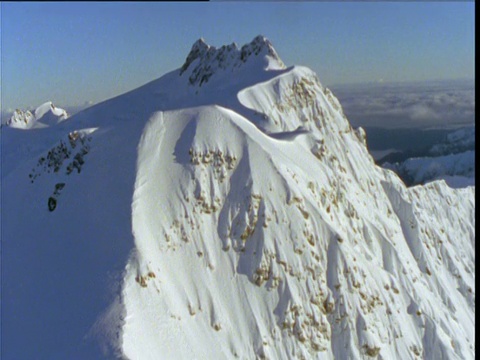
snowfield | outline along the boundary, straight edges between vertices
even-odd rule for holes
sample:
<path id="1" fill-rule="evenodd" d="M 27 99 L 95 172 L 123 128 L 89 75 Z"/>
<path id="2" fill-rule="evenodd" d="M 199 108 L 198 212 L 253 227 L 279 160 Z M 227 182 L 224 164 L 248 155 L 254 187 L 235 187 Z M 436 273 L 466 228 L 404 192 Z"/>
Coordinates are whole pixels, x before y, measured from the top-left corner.
<path id="1" fill-rule="evenodd" d="M 337 99 L 307 67 L 286 67 L 269 41 L 261 35 L 240 49 L 236 44 L 216 48 L 198 40 L 181 68 L 137 89 L 87 109 L 53 126 L 26 131 L 2 126 L 2 359 L 76 359 L 117 358 L 140 359 L 473 359 L 475 355 L 475 186 L 453 190 L 443 180 L 409 188 L 392 171 L 376 166 L 365 145 L 365 131 L 351 128 Z"/>

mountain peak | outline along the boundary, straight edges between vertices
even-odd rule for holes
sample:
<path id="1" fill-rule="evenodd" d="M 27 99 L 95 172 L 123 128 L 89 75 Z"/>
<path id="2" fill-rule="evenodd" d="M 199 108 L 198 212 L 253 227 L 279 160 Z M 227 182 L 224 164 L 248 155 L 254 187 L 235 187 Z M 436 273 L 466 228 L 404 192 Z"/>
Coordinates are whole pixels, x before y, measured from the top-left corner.
<path id="1" fill-rule="evenodd" d="M 50 126 L 54 125 L 68 118 L 67 112 L 63 109 L 55 106 L 51 101 L 47 101 L 39 106 L 32 112 L 28 110 L 25 111 L 17 109 L 6 123 L 7 126 L 14 128 L 26 129 Z"/>
<path id="2" fill-rule="evenodd" d="M 210 47 L 206 42 L 204 38 L 202 37 L 200 38 L 196 41 L 192 47 L 192 49 L 198 47 L 206 47 L 206 48 Z"/>
<path id="3" fill-rule="evenodd" d="M 264 70 L 284 69 L 285 65 L 278 55 L 270 41 L 262 35 L 257 35 L 250 43 L 243 45 L 240 50 L 236 42 L 229 45 L 224 45 L 219 48 L 207 44 L 203 38 L 198 39 L 193 45 L 184 63 L 180 69 L 180 77 L 190 69 L 189 81 L 191 85 L 201 85 L 208 82 L 211 77 L 217 72 L 229 70 L 232 72 L 237 69 L 242 68 L 246 64 L 256 63 L 255 67 Z"/>
<path id="4" fill-rule="evenodd" d="M 265 47 L 269 49 L 272 53 L 273 55 L 273 51 L 276 51 L 273 48 L 273 46 L 269 40 L 265 36 L 261 35 L 257 35 L 252 41 L 250 44 L 243 45 L 245 46 L 243 47 L 247 47 L 250 45 L 254 45 L 260 48 Z"/>
<path id="5" fill-rule="evenodd" d="M 333 93 L 322 85 L 313 71 L 297 65 L 285 69 L 269 40 L 259 35 L 241 48 L 234 44 L 216 48 L 201 39 L 195 42 L 184 66 L 138 88 L 72 116 L 65 124 L 40 131 L 9 131 L 2 138 L 2 202 L 2 236 L 2 252 L 13 255 L 2 264 L 5 275 L 1 290 L 12 295 L 2 305 L 2 334 L 9 337 L 1 351 L 5 358 L 61 358 L 264 359 L 373 359 L 475 359 L 475 188 L 450 189 L 444 181 L 407 188 L 394 172 L 377 167 L 367 149 L 364 131 L 352 129 Z M 36 126 L 47 127 L 48 117 L 62 112 L 48 101 L 30 113 Z"/>

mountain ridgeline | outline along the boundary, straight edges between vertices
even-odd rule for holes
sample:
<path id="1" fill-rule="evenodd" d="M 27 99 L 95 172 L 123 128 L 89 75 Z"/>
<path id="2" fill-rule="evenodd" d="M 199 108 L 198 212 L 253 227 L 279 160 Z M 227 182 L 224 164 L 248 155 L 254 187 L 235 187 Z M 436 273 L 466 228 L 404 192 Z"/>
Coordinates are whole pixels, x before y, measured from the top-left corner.
<path id="1" fill-rule="evenodd" d="M 473 359 L 475 355 L 475 198 L 475 188 L 451 189 L 443 180 L 408 189 L 394 172 L 376 166 L 366 147 L 364 130 L 352 128 L 333 93 L 322 85 L 314 72 L 303 66 L 286 67 L 268 39 L 260 36 L 240 48 L 235 44 L 216 48 L 199 39 L 193 46 L 183 66 L 139 88 L 89 108 L 51 127 L 26 131 L 4 127 L 3 207 L 9 211 L 2 212 L 4 290 L 2 341 L 4 359 L 24 358 L 233 359 Z M 49 154 L 63 143 L 64 148 L 48 168 Z M 81 153 L 80 170 L 72 165 L 76 155 Z M 53 196 L 56 202 L 53 211 L 47 205 Z"/>

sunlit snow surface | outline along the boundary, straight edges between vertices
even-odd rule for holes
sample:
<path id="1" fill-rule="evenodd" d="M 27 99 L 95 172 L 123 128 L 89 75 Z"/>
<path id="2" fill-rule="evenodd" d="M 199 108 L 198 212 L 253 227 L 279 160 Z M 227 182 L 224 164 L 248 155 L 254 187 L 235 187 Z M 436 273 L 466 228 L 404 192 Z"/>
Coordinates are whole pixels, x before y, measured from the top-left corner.
<path id="1" fill-rule="evenodd" d="M 376 166 L 367 151 L 363 129 L 352 129 L 333 94 L 321 85 L 313 71 L 299 66 L 286 68 L 267 39 L 258 36 L 251 44 L 216 49 L 199 40 L 192 49 L 189 64 L 131 92 L 92 107 L 56 125 L 28 131 L 2 127 L 2 175 L 2 359 L 90 359 L 121 356 L 133 359 L 323 358 L 474 359 L 475 268 L 474 187 L 454 190 L 441 181 L 407 189 L 394 173 Z M 49 212 L 50 198 L 55 198 L 55 208 Z"/>

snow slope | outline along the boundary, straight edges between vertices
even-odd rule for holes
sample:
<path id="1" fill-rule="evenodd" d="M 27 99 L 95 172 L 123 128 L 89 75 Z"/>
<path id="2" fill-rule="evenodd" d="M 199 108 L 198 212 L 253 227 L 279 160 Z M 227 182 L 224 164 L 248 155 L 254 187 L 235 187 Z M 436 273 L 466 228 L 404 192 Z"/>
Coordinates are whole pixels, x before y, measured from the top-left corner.
<path id="1" fill-rule="evenodd" d="M 393 172 L 377 167 L 366 149 L 364 130 L 351 127 L 335 97 L 308 68 L 298 66 L 286 68 L 268 40 L 260 36 L 241 48 L 234 44 L 216 49 L 199 39 L 180 68 L 140 88 L 90 108 L 53 127 L 26 131 L 3 127 L 2 216 L 3 283 L 2 316 L 2 358 L 75 359 L 117 357 L 134 359 L 247 358 L 322 358 L 474 359 L 475 269 L 474 187 L 453 190 L 442 181 L 408 189 Z M 20 150 L 14 145 L 28 140 L 31 146 Z"/>

